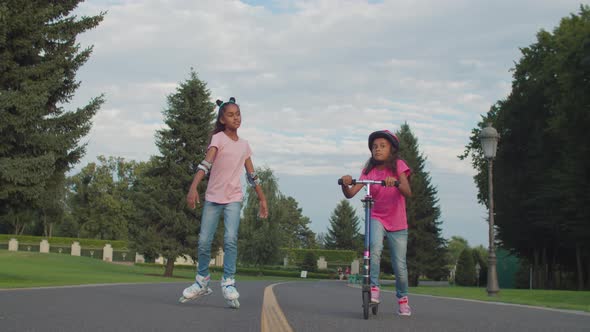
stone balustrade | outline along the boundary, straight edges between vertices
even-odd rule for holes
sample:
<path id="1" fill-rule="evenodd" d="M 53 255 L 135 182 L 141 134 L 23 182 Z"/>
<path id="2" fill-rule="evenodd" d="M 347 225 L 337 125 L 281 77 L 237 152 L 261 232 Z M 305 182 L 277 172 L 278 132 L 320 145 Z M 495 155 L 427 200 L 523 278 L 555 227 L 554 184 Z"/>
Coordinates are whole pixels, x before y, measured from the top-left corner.
<path id="1" fill-rule="evenodd" d="M 98 258 L 102 258 L 103 261 L 112 262 L 113 258 L 114 250 L 111 245 L 107 243 L 102 249 L 102 257 L 95 257 Z M 224 253 L 222 249 L 219 249 L 218 253 L 211 260 L 209 265 L 212 266 L 222 267 L 224 262 Z M 182 255 L 177 258 L 174 265 L 195 265 L 196 263 L 189 255 Z M 78 241 L 74 241 L 71 246 L 70 254 L 73 256 L 81 256 L 82 248 Z M 39 253 L 49 253 L 51 245 L 47 239 L 43 239 L 39 245 Z M 350 270 L 351 274 L 358 274 L 360 270 L 360 261 L 356 258 L 350 265 Z M 9 239 L 8 248 L 9 251 L 19 251 L 19 242 L 16 238 Z M 328 263 L 323 255 L 317 261 L 317 266 L 319 270 L 324 270 L 328 268 Z M 134 263 L 145 263 L 145 259 L 143 255 L 135 253 Z M 166 259 L 160 255 L 154 262 L 158 264 L 166 264 Z M 282 260 L 285 266 L 290 262 L 287 256 Z M 27 248 L 33 246 L 29 243 L 27 243 Z"/>

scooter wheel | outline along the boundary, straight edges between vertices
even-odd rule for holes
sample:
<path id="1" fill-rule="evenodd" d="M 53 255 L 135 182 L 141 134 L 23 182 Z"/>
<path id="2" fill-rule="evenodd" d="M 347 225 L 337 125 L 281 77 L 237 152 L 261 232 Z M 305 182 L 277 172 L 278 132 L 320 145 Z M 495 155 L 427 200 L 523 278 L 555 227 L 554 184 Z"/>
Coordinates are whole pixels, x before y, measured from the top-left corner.
<path id="1" fill-rule="evenodd" d="M 364 292 L 362 293 L 363 301 L 363 316 L 366 321 L 369 317 L 370 298 L 370 292 Z"/>

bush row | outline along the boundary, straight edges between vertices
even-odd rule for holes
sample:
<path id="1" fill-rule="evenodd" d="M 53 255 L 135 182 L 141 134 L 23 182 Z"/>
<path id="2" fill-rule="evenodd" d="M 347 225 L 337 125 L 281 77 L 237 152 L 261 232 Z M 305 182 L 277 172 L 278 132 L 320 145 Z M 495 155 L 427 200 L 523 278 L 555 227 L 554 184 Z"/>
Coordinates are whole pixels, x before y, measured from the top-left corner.
<path id="1" fill-rule="evenodd" d="M 288 256 L 291 262 L 298 264 L 302 262 L 304 258 L 307 253 L 312 252 L 318 260 L 322 256 L 332 265 L 345 264 L 349 264 L 359 256 L 354 250 L 338 250 L 316 249 L 308 249 L 286 248 L 282 248 L 281 251 L 282 257 Z"/>
<path id="2" fill-rule="evenodd" d="M 300 270 L 295 271 L 291 269 L 286 270 L 275 268 L 266 268 L 244 267 L 237 266 L 237 275 L 260 276 L 270 276 L 285 277 L 300 278 Z M 310 272 L 306 273 L 308 278 L 319 279 L 333 279 L 337 278 L 337 274 L 333 271 L 329 271 Z M 164 268 L 164 266 L 160 264 L 150 263 L 136 263 L 136 265 L 140 266 L 159 267 Z M 184 269 L 195 270 L 195 266 L 189 265 L 176 265 L 174 269 Z M 223 272 L 223 267 L 211 266 L 208 269 L 213 272 Z"/>

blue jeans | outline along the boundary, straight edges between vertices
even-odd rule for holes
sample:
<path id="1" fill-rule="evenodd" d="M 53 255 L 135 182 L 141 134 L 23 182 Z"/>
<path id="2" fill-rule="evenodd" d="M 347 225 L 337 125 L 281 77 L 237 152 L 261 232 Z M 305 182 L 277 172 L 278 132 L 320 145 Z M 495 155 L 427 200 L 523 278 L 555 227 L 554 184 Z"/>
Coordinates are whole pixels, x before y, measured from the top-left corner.
<path id="1" fill-rule="evenodd" d="M 198 266 L 197 273 L 204 277 L 209 276 L 209 265 L 211 258 L 211 244 L 217 228 L 221 213 L 223 210 L 225 232 L 224 237 L 224 278 L 233 278 L 236 271 L 237 250 L 238 242 L 238 231 L 240 222 L 241 202 L 233 202 L 225 204 L 221 204 L 205 201 L 203 209 L 200 230 L 198 246 Z"/>
<path id="2" fill-rule="evenodd" d="M 370 255 L 371 253 L 370 274 L 370 279 L 371 285 L 379 286 L 380 261 L 383 248 L 383 242 L 384 236 L 387 241 L 391 252 L 391 263 L 394 271 L 396 283 L 396 295 L 398 299 L 408 295 L 408 276 L 406 258 L 408 233 L 407 229 L 393 232 L 386 231 L 380 221 L 372 218 L 371 223 Z"/>

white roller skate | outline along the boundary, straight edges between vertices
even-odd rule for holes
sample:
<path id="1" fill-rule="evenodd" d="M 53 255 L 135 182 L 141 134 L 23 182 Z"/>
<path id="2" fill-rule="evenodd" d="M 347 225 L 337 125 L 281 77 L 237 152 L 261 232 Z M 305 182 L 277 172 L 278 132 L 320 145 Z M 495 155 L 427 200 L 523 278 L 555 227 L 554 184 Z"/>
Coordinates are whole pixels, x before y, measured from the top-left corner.
<path id="1" fill-rule="evenodd" d="M 188 301 L 196 299 L 200 297 L 208 295 L 212 293 L 212 289 L 208 287 L 210 280 L 210 276 L 204 277 L 197 275 L 195 283 L 188 287 L 184 289 L 182 295 L 179 299 L 179 303 L 184 303 Z"/>
<path id="2" fill-rule="evenodd" d="M 223 296 L 227 303 L 231 308 L 238 309 L 240 305 L 238 300 L 239 294 L 235 286 L 235 278 L 227 278 L 222 277 L 221 283 L 221 287 Z"/>

